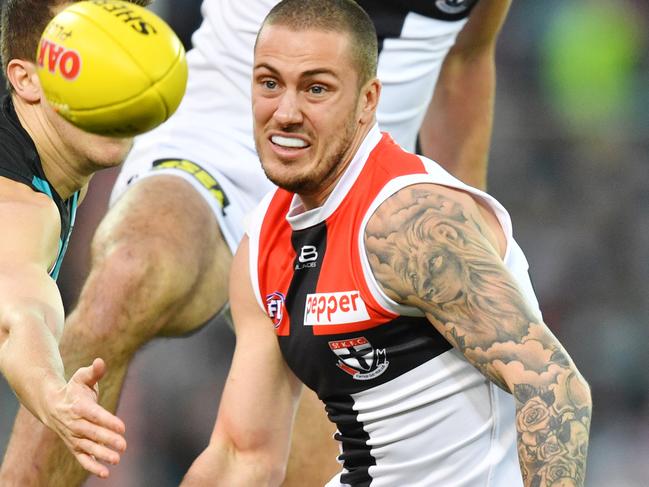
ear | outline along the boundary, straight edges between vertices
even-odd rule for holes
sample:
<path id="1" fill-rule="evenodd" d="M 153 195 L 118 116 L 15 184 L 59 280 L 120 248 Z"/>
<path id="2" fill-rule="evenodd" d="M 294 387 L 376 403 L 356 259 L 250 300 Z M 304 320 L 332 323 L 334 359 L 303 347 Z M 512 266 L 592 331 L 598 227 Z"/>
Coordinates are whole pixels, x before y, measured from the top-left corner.
<path id="1" fill-rule="evenodd" d="M 40 83 L 34 63 L 20 59 L 12 59 L 8 64 L 6 74 L 8 79 L 16 94 L 29 103 L 36 103 L 40 101 L 42 96 L 42 92 Z"/>
<path id="2" fill-rule="evenodd" d="M 361 106 L 360 121 L 365 124 L 371 123 L 374 119 L 380 96 L 381 88 L 381 83 L 376 77 L 367 82 L 361 91 L 360 102 Z"/>

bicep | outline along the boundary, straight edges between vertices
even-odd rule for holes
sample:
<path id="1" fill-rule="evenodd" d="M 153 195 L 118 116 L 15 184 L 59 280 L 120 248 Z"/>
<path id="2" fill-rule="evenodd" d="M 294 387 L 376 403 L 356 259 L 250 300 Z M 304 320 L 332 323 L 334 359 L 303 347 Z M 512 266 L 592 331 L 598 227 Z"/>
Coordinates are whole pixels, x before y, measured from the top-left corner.
<path id="1" fill-rule="evenodd" d="M 388 295 L 396 301 L 420 308 L 438 331 L 474 365 L 495 383 L 508 390 L 529 370 L 542 374 L 563 349 L 528 303 L 514 277 L 503 263 L 488 225 L 481 217 L 478 208 L 467 195 L 443 188 L 432 191 L 422 186 L 412 186 L 401 191 L 379 208 L 368 225 L 366 239 L 369 259 L 374 273 Z M 405 217 L 400 219 L 388 218 L 397 211 Z"/>
<path id="2" fill-rule="evenodd" d="M 0 219 L 3 234 L 0 240 L 0 294 L 2 298 L 0 305 L 0 322 L 6 333 L 10 324 L 20 320 L 21 313 L 33 313 L 46 322 L 54 334 L 58 336 L 61 330 L 63 318 L 63 308 L 57 286 L 48 274 L 48 268 L 56 257 L 59 232 L 58 213 L 52 202 L 47 198 L 19 185 L 15 187 L 3 181 L 0 185 Z"/>
<path id="3" fill-rule="evenodd" d="M 7 264 L 31 263 L 47 268 L 56 258 L 60 233 L 60 217 L 56 206 L 52 200 L 45 195 L 33 191 L 25 185 L 0 177 L 0 222 L 2 234 L 0 241 L 0 259 Z"/>

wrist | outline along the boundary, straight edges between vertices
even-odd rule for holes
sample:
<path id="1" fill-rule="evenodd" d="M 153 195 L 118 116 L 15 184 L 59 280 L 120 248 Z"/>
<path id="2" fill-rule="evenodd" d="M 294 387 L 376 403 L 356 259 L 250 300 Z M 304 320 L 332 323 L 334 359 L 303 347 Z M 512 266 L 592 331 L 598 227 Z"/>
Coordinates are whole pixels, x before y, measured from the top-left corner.
<path id="1" fill-rule="evenodd" d="M 43 424 L 50 427 L 50 419 L 52 416 L 52 409 L 55 404 L 59 402 L 59 398 L 63 395 L 67 384 L 62 374 L 52 370 L 44 371 L 41 378 L 36 394 L 36 400 L 34 406 L 35 411 L 32 411 Z"/>

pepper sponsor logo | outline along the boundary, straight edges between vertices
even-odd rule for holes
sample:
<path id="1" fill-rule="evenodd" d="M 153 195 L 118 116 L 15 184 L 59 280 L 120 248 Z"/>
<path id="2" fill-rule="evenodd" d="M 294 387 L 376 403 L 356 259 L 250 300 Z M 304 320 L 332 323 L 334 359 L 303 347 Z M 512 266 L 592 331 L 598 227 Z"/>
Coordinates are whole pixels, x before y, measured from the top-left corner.
<path id="1" fill-rule="evenodd" d="M 338 358 L 337 366 L 350 375 L 356 380 L 369 380 L 377 377 L 384 373 L 390 363 L 387 360 L 385 349 L 374 349 L 370 342 L 364 337 L 358 337 L 354 338 L 328 342 L 330 348 Z"/>
<path id="2" fill-rule="evenodd" d="M 369 320 L 369 314 L 358 290 L 352 291 L 329 293 L 322 293 L 308 294 L 306 298 L 304 318 L 303 322 L 305 326 L 325 325 L 341 325 L 360 322 Z"/>

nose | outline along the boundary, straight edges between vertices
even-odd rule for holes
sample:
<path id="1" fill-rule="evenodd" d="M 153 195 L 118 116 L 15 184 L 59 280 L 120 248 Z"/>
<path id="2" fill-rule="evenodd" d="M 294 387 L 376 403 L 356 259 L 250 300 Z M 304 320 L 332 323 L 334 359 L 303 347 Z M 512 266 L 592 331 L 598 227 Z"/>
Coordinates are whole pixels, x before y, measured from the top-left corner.
<path id="1" fill-rule="evenodd" d="M 279 98 L 277 107 L 274 113 L 275 120 L 282 126 L 287 126 L 299 124 L 302 122 L 302 113 L 300 109 L 298 96 L 294 91 L 286 90 Z"/>

